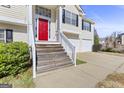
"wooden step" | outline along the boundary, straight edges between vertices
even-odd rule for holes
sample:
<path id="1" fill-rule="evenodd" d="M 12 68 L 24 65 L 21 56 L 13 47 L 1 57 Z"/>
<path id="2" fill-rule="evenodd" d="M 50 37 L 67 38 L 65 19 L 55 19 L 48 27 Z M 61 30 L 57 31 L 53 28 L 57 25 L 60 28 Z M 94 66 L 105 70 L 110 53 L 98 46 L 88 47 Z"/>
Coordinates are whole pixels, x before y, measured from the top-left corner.
<path id="1" fill-rule="evenodd" d="M 50 49 L 46 48 L 37 48 L 37 50 L 36 48 L 37 52 L 44 52 L 42 53 L 47 52 L 53 52 L 62 51 L 66 51 L 62 48 L 48 48 Z"/>
<path id="2" fill-rule="evenodd" d="M 41 56 L 48 55 L 46 56 L 52 55 L 56 55 L 67 54 L 65 51 L 57 51 L 59 52 L 55 51 L 57 52 L 48 52 L 50 53 L 46 52 L 48 53 L 41 52 L 37 52 L 37 56 Z"/>
<path id="3" fill-rule="evenodd" d="M 63 68 L 72 66 L 74 65 L 70 62 L 65 63 L 67 64 L 62 64 L 57 66 L 55 65 L 50 66 L 52 67 L 45 68 L 47 67 L 42 68 L 42 67 L 37 68 L 37 74 L 46 72 L 54 70 Z"/>
<path id="4" fill-rule="evenodd" d="M 49 55 L 37 56 L 37 61 L 44 61 L 56 59 L 56 60 L 62 58 L 69 57 L 69 56 L 65 54 L 67 53 L 62 53 L 64 54 L 60 54 L 54 55 L 55 54 Z"/>
<path id="5" fill-rule="evenodd" d="M 45 69 L 58 66 L 61 66 L 69 63 L 72 64 L 72 63 L 69 59 L 68 61 L 62 62 L 58 62 L 54 63 L 56 62 L 50 64 L 41 66 L 37 66 L 37 70 L 40 69 Z"/>
<path id="6" fill-rule="evenodd" d="M 60 45 L 50 46 L 51 45 L 46 46 L 42 45 L 44 46 L 40 45 L 36 45 L 36 48 L 64 48 Z"/>
<path id="7" fill-rule="evenodd" d="M 36 47 L 61 47 L 61 44 L 36 44 Z"/>
<path id="8" fill-rule="evenodd" d="M 63 57 L 65 58 L 61 58 L 54 60 L 50 60 L 42 61 L 44 60 L 40 61 L 37 62 L 37 66 L 40 66 L 47 65 L 60 63 L 68 61 L 71 61 L 69 57 Z"/>
<path id="9" fill-rule="evenodd" d="M 63 57 L 67 57 L 66 53 L 61 53 L 63 54 L 55 54 L 47 55 L 37 56 L 37 60 L 39 61 L 40 60 L 44 60 L 42 59 L 46 60 L 48 60 L 46 59 L 50 60 Z"/>

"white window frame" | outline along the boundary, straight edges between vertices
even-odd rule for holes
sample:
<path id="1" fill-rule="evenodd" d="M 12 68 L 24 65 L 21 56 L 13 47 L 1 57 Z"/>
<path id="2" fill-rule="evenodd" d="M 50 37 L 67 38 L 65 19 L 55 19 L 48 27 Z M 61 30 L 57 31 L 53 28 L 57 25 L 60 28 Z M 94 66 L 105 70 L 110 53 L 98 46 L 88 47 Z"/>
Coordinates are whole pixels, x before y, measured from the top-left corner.
<path id="1" fill-rule="evenodd" d="M 36 6 L 36 12 L 34 12 L 38 15 L 46 17 L 51 18 L 51 9 L 44 8 L 39 6 Z"/>
<path id="2" fill-rule="evenodd" d="M 77 26 L 77 14 L 75 14 L 67 10 L 65 10 L 65 18 L 65 23 L 70 24 L 76 26 Z M 66 20 L 67 19 L 69 19 L 69 21 Z M 68 13 L 69 13 L 69 14 L 68 15 Z M 74 16 L 75 16 L 75 17 L 74 18 Z M 74 22 L 73 23 L 73 21 L 74 21 Z"/>
<path id="3" fill-rule="evenodd" d="M 4 38 L 3 39 L 4 41 L 2 42 L 6 43 L 7 41 L 6 37 L 6 33 L 7 29 L 0 29 L 1 30 L 5 31 L 3 32 Z M 13 29 L 12 28 L 12 30 L 13 30 Z"/>
<path id="4" fill-rule="evenodd" d="M 83 20 L 83 25 L 82 23 L 83 29 L 82 30 L 90 31 L 91 33 L 91 23 Z"/>
<path id="5" fill-rule="evenodd" d="M 36 14 L 35 17 L 37 18 L 34 20 L 38 22 L 35 23 L 36 29 L 35 28 L 37 35 L 37 37 L 35 37 L 37 42 L 38 40 L 39 42 L 39 18 L 42 19 L 48 20 L 48 41 L 52 41 L 51 36 L 51 28 L 50 30 L 51 23 L 51 19 L 50 18 L 39 15 Z"/>
<path id="6" fill-rule="evenodd" d="M 7 43 L 6 42 L 6 30 L 4 29 L 0 29 L 1 30 L 3 30 L 3 42 Z M 2 40 L 2 39 L 1 38 L 1 40 Z"/>

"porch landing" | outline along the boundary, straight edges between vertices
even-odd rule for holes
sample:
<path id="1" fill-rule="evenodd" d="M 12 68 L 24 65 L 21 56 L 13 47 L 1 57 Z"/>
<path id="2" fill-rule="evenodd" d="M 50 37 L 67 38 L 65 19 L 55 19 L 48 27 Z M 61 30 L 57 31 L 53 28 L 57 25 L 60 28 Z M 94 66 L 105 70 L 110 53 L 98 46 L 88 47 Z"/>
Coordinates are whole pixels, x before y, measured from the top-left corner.
<path id="1" fill-rule="evenodd" d="M 35 44 L 60 44 L 60 42 L 56 41 L 36 41 Z"/>

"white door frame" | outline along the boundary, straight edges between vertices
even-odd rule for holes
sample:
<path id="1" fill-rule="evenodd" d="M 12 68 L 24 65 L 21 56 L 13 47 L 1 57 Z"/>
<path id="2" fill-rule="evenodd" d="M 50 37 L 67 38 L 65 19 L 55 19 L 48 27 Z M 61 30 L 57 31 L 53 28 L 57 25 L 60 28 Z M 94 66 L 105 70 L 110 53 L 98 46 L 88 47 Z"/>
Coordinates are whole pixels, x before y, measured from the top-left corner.
<path id="1" fill-rule="evenodd" d="M 37 36 L 36 40 L 39 41 L 41 40 L 38 39 L 39 35 L 39 19 L 44 19 L 48 21 L 48 41 L 51 41 L 51 35 L 50 31 L 51 33 L 50 24 L 51 26 L 50 22 L 51 24 L 51 19 L 40 15 L 36 15 L 36 19 L 35 22 L 37 19 L 37 25 L 36 23 L 37 29 Z"/>

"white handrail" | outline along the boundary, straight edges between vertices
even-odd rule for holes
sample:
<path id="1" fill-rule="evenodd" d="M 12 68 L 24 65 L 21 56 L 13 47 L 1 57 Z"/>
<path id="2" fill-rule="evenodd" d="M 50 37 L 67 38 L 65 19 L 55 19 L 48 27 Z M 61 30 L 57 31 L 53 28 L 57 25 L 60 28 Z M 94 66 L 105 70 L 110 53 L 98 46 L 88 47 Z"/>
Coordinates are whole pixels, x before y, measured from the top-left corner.
<path id="1" fill-rule="evenodd" d="M 76 67 L 76 48 L 69 40 L 64 34 L 65 33 L 60 32 L 60 42 L 65 49 L 65 50 L 69 56 L 72 60 L 73 63 Z"/>

